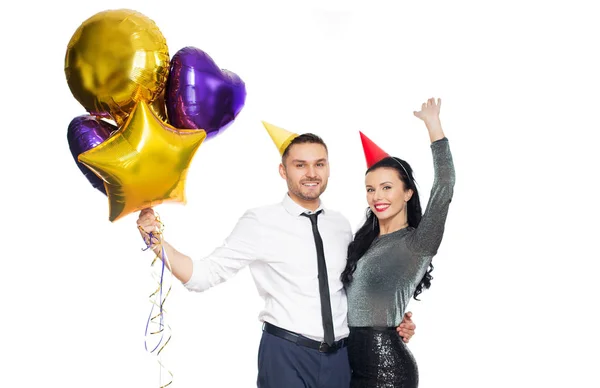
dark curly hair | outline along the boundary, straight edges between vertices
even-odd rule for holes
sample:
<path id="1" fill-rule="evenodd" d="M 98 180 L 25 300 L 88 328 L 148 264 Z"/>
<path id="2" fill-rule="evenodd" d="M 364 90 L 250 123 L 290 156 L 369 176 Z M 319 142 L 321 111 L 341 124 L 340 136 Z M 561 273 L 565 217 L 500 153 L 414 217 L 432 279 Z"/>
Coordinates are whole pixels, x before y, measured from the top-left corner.
<path id="1" fill-rule="evenodd" d="M 348 256 L 346 266 L 341 276 L 341 280 L 345 286 L 348 286 L 352 280 L 353 274 L 356 269 L 358 261 L 364 254 L 378 236 L 380 231 L 379 224 L 374 213 L 367 207 L 366 216 L 366 221 L 356 233 L 353 240 L 349 245 L 347 255 Z M 418 191 L 411 166 L 405 161 L 401 159 L 393 157 L 387 157 L 372 166 L 367 170 L 365 175 L 374 170 L 385 167 L 392 168 L 396 170 L 406 189 L 413 189 L 413 194 L 407 205 L 407 215 L 409 227 L 416 228 L 420 223 L 422 216 L 422 211 Z M 413 297 L 418 300 L 417 296 L 425 289 L 430 288 L 432 278 L 433 265 L 431 264 L 415 290 Z"/>

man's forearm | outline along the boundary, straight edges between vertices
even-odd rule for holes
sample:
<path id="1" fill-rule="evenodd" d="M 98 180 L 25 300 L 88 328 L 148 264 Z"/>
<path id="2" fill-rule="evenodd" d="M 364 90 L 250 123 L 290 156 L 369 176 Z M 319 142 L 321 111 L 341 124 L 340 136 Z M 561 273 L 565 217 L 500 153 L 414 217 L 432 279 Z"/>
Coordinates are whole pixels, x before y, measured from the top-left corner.
<path id="1" fill-rule="evenodd" d="M 162 241 L 162 246 L 165 252 L 165 264 L 167 267 L 178 280 L 185 284 L 190 280 L 193 270 L 193 263 L 190 257 L 187 256 L 178 251 L 166 241 Z M 156 255 L 162 259 L 162 254 L 161 245 L 155 245 L 152 249 Z"/>

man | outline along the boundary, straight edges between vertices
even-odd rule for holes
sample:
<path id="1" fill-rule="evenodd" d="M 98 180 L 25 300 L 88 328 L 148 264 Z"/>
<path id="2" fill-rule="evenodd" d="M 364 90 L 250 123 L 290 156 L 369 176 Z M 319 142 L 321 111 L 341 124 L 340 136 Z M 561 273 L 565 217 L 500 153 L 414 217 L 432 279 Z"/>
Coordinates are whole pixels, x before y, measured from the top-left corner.
<path id="1" fill-rule="evenodd" d="M 190 291 L 202 292 L 230 278 L 248 265 L 265 305 L 259 316 L 264 325 L 259 351 L 257 386 L 261 388 L 294 388 L 307 387 L 348 388 L 351 374 L 347 356 L 346 339 L 349 332 L 346 319 L 347 311 L 346 295 L 340 277 L 346 263 L 347 249 L 353 237 L 350 223 L 340 213 L 324 208 L 319 198 L 326 188 L 330 172 L 327 147 L 321 138 L 313 134 L 298 135 L 267 123 L 263 123 L 281 154 L 280 176 L 287 181 L 288 190 L 282 202 L 246 211 L 222 246 L 216 249 L 209 256 L 195 260 L 179 252 L 167 242 L 162 241 L 173 274 Z M 146 209 L 141 212 L 137 223 L 143 238 L 148 241 L 148 234 L 160 227 L 152 209 Z M 406 342 L 413 336 L 415 327 L 408 312 L 398 330 Z M 154 250 L 159 254 L 159 246 Z"/>

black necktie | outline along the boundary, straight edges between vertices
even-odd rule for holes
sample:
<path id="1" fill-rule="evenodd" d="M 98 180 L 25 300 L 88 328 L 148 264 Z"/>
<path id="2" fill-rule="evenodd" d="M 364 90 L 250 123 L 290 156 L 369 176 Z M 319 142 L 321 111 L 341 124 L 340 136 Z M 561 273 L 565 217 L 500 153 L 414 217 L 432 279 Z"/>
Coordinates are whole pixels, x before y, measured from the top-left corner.
<path id="1" fill-rule="evenodd" d="M 321 302 L 321 309 L 324 332 L 324 341 L 331 347 L 335 340 L 334 334 L 332 313 L 330 299 L 330 294 L 328 284 L 328 279 L 327 270 L 324 253 L 323 242 L 317 227 L 317 218 L 321 211 L 320 209 L 317 213 L 311 214 L 304 213 L 301 215 L 308 217 L 312 224 L 312 228 L 317 252 L 319 289 Z"/>

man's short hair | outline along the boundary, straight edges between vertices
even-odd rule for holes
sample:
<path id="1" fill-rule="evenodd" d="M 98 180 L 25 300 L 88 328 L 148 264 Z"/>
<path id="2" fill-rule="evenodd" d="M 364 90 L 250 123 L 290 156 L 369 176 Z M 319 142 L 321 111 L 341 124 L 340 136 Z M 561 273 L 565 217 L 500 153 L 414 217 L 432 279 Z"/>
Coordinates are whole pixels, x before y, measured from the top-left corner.
<path id="1" fill-rule="evenodd" d="M 287 147 L 282 155 L 282 163 L 285 164 L 285 160 L 292 146 L 296 144 L 306 144 L 304 143 L 321 144 L 326 150 L 328 152 L 327 146 L 321 137 L 312 133 L 304 133 L 294 138 Z"/>

